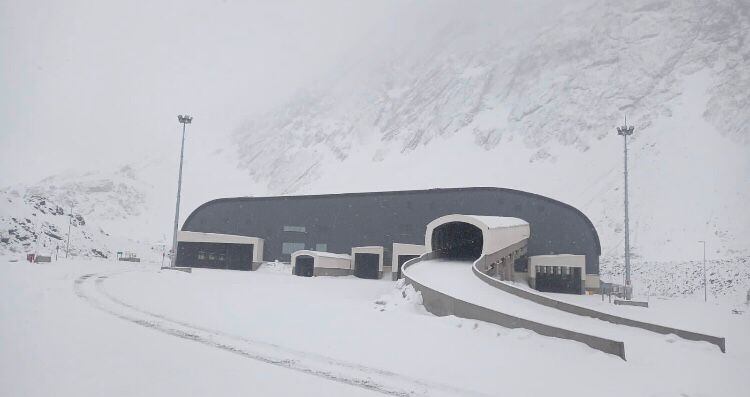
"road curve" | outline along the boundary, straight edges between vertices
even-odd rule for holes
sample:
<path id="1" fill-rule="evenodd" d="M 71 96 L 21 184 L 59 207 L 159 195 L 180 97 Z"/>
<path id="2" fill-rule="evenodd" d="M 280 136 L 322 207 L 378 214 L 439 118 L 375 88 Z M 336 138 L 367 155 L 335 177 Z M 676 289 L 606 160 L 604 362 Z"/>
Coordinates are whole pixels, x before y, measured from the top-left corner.
<path id="1" fill-rule="evenodd" d="M 373 368 L 312 353 L 304 352 L 244 337 L 229 334 L 169 318 L 130 304 L 110 294 L 104 286 L 107 279 L 123 272 L 96 274 L 84 274 L 73 282 L 74 293 L 95 308 L 103 311 L 128 322 L 183 339 L 193 341 L 215 348 L 231 352 L 250 359 L 361 388 L 387 395 L 397 396 L 486 396 L 483 394 L 445 384 L 410 377 L 382 369 Z"/>

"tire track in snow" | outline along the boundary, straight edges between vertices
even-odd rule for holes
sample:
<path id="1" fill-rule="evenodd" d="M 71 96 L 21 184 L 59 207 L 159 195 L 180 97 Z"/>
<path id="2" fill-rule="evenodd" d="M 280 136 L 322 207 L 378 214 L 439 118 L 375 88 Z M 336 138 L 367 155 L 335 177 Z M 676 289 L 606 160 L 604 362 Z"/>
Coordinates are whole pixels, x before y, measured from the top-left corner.
<path id="1" fill-rule="evenodd" d="M 393 372 L 335 359 L 317 354 L 299 351 L 245 337 L 237 336 L 169 318 L 125 302 L 106 291 L 103 283 L 109 277 L 120 273 L 100 274 L 92 273 L 83 275 L 74 281 L 74 288 L 76 295 L 96 308 L 126 321 L 170 335 L 234 353 L 250 359 L 361 388 L 387 395 L 400 396 L 486 396 L 483 394 L 439 383 L 409 377 Z"/>

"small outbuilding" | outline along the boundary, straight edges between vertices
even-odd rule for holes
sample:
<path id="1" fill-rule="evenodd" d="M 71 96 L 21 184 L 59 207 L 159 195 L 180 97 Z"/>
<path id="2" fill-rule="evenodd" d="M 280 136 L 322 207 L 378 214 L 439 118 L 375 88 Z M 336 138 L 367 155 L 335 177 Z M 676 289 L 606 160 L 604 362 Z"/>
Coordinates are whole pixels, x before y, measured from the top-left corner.
<path id="1" fill-rule="evenodd" d="M 401 266 L 408 260 L 418 257 L 427 252 L 425 245 L 394 243 L 392 248 L 391 271 L 393 280 L 398 280 L 401 276 Z"/>
<path id="2" fill-rule="evenodd" d="M 561 254 L 559 255 L 538 255 L 529 257 L 528 266 L 529 286 L 543 292 L 554 292 L 559 293 L 582 294 L 585 292 L 586 277 L 585 264 L 585 255 L 580 255 Z"/>
<path id="3" fill-rule="evenodd" d="M 384 248 L 381 246 L 365 246 L 363 247 L 353 247 L 351 251 L 353 262 L 353 273 L 356 277 L 370 279 L 378 279 L 382 278 L 383 270 L 383 264 Z"/>
<path id="4" fill-rule="evenodd" d="M 260 238 L 225 234 L 184 231 L 179 231 L 177 237 L 177 255 L 176 262 L 177 266 L 237 270 L 257 270 L 262 261 L 264 240 Z"/>
<path id="5" fill-rule="evenodd" d="M 291 254 L 292 272 L 294 275 L 306 277 L 319 276 L 345 276 L 351 274 L 352 261 L 350 255 L 308 250 L 299 250 Z"/>

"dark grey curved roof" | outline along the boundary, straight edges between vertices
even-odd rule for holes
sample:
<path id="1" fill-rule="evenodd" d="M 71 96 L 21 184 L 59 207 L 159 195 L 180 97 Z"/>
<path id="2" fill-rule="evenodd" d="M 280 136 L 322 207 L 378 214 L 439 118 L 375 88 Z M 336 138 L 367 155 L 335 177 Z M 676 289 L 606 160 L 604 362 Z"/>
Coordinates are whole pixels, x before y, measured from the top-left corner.
<path id="1" fill-rule="evenodd" d="M 601 248 L 598 235 L 591 221 L 579 210 L 567 204 L 541 195 L 510 189 L 490 187 L 462 188 L 291 196 L 221 198 L 204 203 L 192 212 L 183 224 L 182 230 L 231 234 L 259 237 L 265 239 L 264 260 L 286 259 L 281 252 L 282 242 L 305 242 L 307 249 L 314 249 L 316 243 L 325 243 L 329 252 L 348 253 L 352 246 L 381 245 L 389 252 L 393 242 L 423 244 L 426 224 L 441 216 L 453 213 L 517 217 L 529 222 L 531 229 L 528 251 L 529 255 L 556 254 L 586 254 L 587 273 L 598 274 L 598 265 Z M 285 226 L 305 226 L 305 233 L 282 231 Z"/>

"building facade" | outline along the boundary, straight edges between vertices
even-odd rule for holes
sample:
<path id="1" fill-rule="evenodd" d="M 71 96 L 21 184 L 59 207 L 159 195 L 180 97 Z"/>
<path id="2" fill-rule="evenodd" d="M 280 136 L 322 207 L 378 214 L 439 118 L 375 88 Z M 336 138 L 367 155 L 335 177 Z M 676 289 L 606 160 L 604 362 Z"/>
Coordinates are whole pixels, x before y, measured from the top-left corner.
<path id="1" fill-rule="evenodd" d="M 427 225 L 437 218 L 450 214 L 469 214 L 520 218 L 529 223 L 531 232 L 527 248 L 528 256 L 565 254 L 582 255 L 585 260 L 585 273 L 598 281 L 601 248 L 598 235 L 592 223 L 582 212 L 567 204 L 540 195 L 516 190 L 490 187 L 461 188 L 294 196 L 221 198 L 205 203 L 192 212 L 183 224 L 182 231 L 253 237 L 263 240 L 262 252 L 253 252 L 264 261 L 290 261 L 293 253 L 300 250 L 309 250 L 338 253 L 351 253 L 352 247 L 373 246 L 383 247 L 382 263 L 392 264 L 392 244 L 423 245 Z"/>

